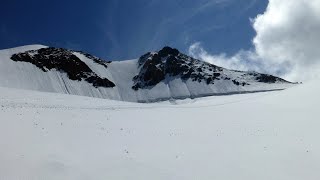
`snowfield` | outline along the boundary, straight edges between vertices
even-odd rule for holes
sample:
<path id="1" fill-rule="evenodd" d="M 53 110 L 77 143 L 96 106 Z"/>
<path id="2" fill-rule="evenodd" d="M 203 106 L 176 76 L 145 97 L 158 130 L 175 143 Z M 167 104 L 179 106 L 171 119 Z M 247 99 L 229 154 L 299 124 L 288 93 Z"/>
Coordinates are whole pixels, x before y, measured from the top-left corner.
<path id="1" fill-rule="evenodd" d="M 0 179 L 19 180 L 23 179 L 42 180 L 58 179 L 75 180 L 87 179 L 102 180 L 108 179 L 117 180 L 210 180 L 214 179 L 223 180 L 318 180 L 320 176 L 320 130 L 319 112 L 320 102 L 320 81 L 314 81 L 281 91 L 225 96 L 207 97 L 194 100 L 190 99 L 149 104 L 140 104 L 77 96 L 4 88 L 0 88 Z"/>

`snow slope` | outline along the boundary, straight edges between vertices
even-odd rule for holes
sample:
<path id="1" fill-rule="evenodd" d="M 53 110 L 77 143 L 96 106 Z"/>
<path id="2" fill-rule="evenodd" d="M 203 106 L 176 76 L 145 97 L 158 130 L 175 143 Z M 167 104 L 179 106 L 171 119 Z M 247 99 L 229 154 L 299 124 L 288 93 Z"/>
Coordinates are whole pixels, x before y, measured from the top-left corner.
<path id="1" fill-rule="evenodd" d="M 115 87 L 95 87 L 83 79 L 80 81 L 70 79 L 66 73 L 60 70 L 54 69 L 49 70 L 45 67 L 40 68 L 33 64 L 28 62 L 16 61 L 12 61 L 12 55 L 19 53 L 23 53 L 30 50 L 36 50 L 48 47 L 40 45 L 32 45 L 9 49 L 0 51 L 0 87 L 16 88 L 20 89 L 33 90 L 45 92 L 52 92 L 110 99 L 134 102 L 151 102 L 161 100 L 191 98 L 215 95 L 254 92 L 259 91 L 278 90 L 293 86 L 292 84 L 283 82 L 269 83 L 258 82 L 250 74 L 243 77 L 246 73 L 224 69 L 220 72 L 227 78 L 229 76 L 229 80 L 220 79 L 216 80 L 214 84 L 208 84 L 204 81 L 200 82 L 189 79 L 183 80 L 177 77 L 165 79 L 154 86 L 133 90 L 133 78 L 142 71 L 138 64 L 138 59 L 104 64 L 97 63 L 81 52 L 72 51 L 72 54 L 76 56 L 79 60 L 83 62 L 98 76 L 102 78 L 106 78 L 115 84 Z M 233 79 L 244 82 L 249 84 L 244 86 L 234 84 Z M 28 52 L 31 58 L 38 52 Z M 197 68 L 202 64 L 198 63 L 196 67 L 190 68 Z M 60 50 L 64 52 L 69 50 Z"/>
<path id="2" fill-rule="evenodd" d="M 0 88 L 0 179 L 41 179 L 77 180 L 81 179 L 144 180 L 162 180 L 193 179 L 210 180 L 214 179 L 225 180 L 237 180 L 242 179 L 251 180 L 299 180 L 303 179 L 316 180 L 320 179 L 320 143 L 318 139 L 320 132 L 319 110 L 320 104 L 319 98 L 320 84 L 318 80 L 281 91 L 225 96 L 221 96 L 182 100 L 149 104 L 140 104 L 50 93 L 46 93 L 4 88 Z"/>

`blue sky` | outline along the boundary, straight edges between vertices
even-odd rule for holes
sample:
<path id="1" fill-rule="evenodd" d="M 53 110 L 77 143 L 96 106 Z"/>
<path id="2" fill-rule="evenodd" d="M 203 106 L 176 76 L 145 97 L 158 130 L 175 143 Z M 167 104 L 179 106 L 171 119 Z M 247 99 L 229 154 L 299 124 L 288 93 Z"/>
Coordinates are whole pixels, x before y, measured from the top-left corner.
<path id="1" fill-rule="evenodd" d="M 81 0 L 55 1 L 31 0 L 27 1 L 9 0 L 1 1 L 0 22 L 0 49 L 30 44 L 40 44 L 82 50 L 106 59 L 119 60 L 136 58 L 148 51 L 157 50 L 166 45 L 175 47 L 186 53 L 192 43 L 199 42 L 209 52 L 215 54 L 219 53 L 234 54 L 242 49 L 248 50 L 253 47 L 252 42 L 255 32 L 249 20 L 264 12 L 268 4 L 268 0 L 247 0 L 243 1 L 235 0 L 137 0 L 103 0 L 87 1 Z"/>

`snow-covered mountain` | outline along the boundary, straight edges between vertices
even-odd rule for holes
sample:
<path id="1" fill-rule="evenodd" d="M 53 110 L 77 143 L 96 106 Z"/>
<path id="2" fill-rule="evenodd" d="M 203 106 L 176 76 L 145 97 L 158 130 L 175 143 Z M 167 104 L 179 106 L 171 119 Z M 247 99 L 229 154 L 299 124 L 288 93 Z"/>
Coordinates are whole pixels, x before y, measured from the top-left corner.
<path id="1" fill-rule="evenodd" d="M 226 180 L 240 179 L 259 180 L 281 179 L 282 180 L 319 179 L 320 156 L 319 129 L 320 121 L 318 121 L 320 81 L 316 80 L 281 91 L 261 92 L 286 88 L 294 85 L 282 79 L 270 75 L 229 70 L 191 58 L 174 49 L 166 47 L 158 52 L 147 53 L 138 59 L 119 62 L 109 62 L 82 52 L 42 46 L 25 46 L 17 48 L 0 51 L 0 178 L 5 179 L 30 179 L 35 180 L 50 179 L 68 180 L 91 179 L 98 180 L 102 179 L 125 180 L 137 179 L 142 180 L 173 180 L 177 179 Z M 207 96 L 213 95 L 252 92 L 260 93 L 239 94 L 231 96 L 217 96 L 143 104 L 108 100 L 99 98 L 138 102 L 146 102 L 164 99 Z M 38 92 L 28 90 L 47 91 Z"/>
<path id="2" fill-rule="evenodd" d="M 253 72 L 245 72 L 230 70 L 201 61 L 188 56 L 181 53 L 177 50 L 169 47 L 165 47 L 158 52 L 150 52 L 142 56 L 138 59 L 123 61 L 106 61 L 99 58 L 83 52 L 76 51 L 39 45 L 31 45 L 0 51 L 0 86 L 4 87 L 60 93 L 86 96 L 117 100 L 136 102 L 151 102 L 160 100 L 192 98 L 205 96 L 242 93 L 266 91 L 283 89 L 292 86 L 291 83 L 275 76 Z"/>

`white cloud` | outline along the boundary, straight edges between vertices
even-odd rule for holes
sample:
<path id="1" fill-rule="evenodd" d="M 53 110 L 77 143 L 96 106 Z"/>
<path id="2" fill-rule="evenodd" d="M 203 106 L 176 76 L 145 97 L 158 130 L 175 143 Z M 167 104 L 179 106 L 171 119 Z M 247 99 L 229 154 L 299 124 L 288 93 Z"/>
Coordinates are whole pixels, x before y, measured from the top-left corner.
<path id="1" fill-rule="evenodd" d="M 258 59 L 255 54 L 250 51 L 241 51 L 235 55 L 231 57 L 229 57 L 225 54 L 215 55 L 210 54 L 200 45 L 202 44 L 198 42 L 196 43 L 195 43 L 190 46 L 188 51 L 191 56 L 197 58 L 197 59 L 201 59 L 207 62 L 220 66 L 230 69 L 245 70 L 258 70 L 256 71 L 262 70 L 258 67 L 260 67 L 260 62 L 256 60 Z"/>
<path id="2" fill-rule="evenodd" d="M 266 10 L 263 14 L 259 15 L 252 21 L 253 27 L 257 34 L 253 40 L 254 50 L 250 51 L 242 51 L 231 57 L 227 57 L 224 55 L 210 55 L 202 48 L 199 43 L 193 44 L 189 49 L 189 53 L 194 56 L 203 60 L 232 69 L 251 70 L 266 72 L 284 77 L 290 80 L 297 81 L 303 81 L 308 79 L 317 77 L 320 72 L 320 50 L 319 46 L 320 42 L 320 0 L 270 0 Z"/>
<path id="3" fill-rule="evenodd" d="M 253 41 L 256 49 L 256 53 L 263 58 L 273 63 L 290 63 L 293 67 L 292 71 L 287 76 L 291 79 L 300 79 L 311 78 L 317 74 L 318 69 L 320 66 L 320 52 L 319 48 L 320 38 L 320 0 L 269 0 L 269 4 L 266 12 L 262 15 L 258 15 L 254 22 L 253 26 L 257 33 L 257 35 Z"/>
<path id="4" fill-rule="evenodd" d="M 246 50 L 248 51 L 242 50 L 236 54 L 232 56 L 228 56 L 225 54 L 213 55 L 207 52 L 201 45 L 202 44 L 198 42 L 193 44 L 189 48 L 188 53 L 193 57 L 216 65 L 221 66 L 228 69 L 232 69 L 246 71 L 254 71 L 264 73 L 268 73 L 283 76 L 289 71 L 290 65 L 284 63 L 280 66 L 270 62 L 266 61 L 254 52 L 256 51 Z"/>

